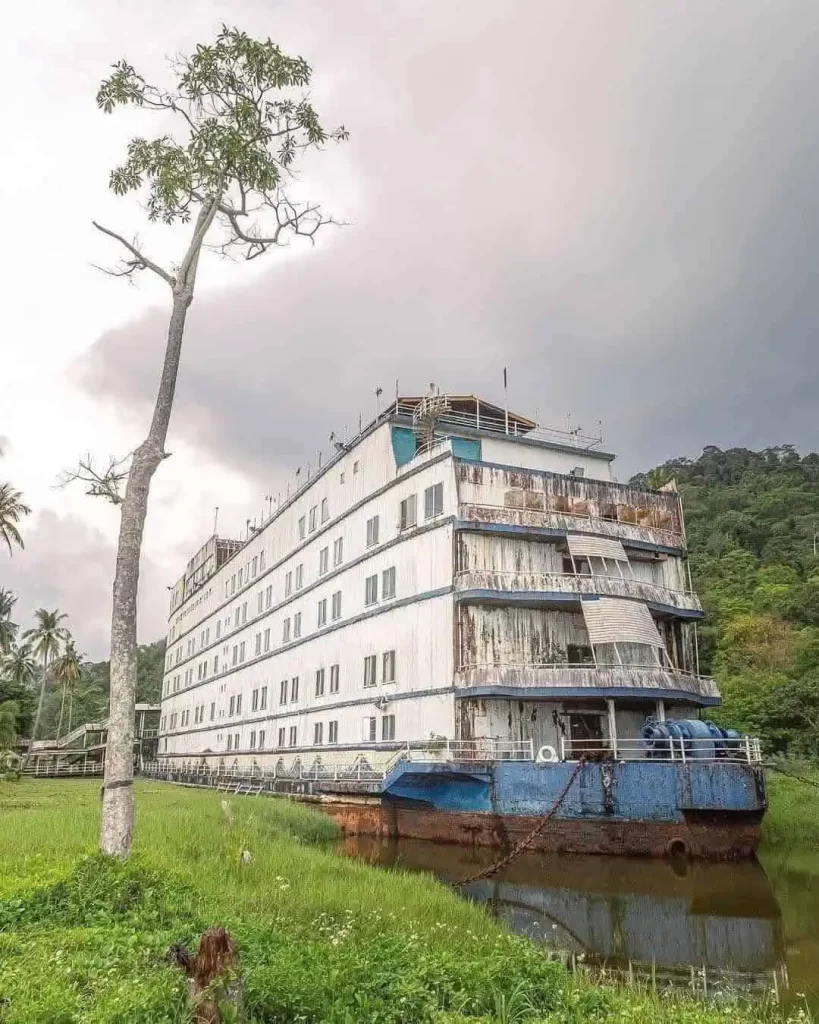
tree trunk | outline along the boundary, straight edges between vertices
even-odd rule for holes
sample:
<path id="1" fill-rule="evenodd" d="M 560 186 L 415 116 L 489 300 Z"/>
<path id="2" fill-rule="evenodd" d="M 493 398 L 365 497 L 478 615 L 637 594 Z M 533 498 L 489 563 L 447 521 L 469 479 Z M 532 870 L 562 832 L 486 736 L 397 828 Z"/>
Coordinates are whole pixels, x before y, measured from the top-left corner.
<path id="1" fill-rule="evenodd" d="M 26 767 L 31 756 L 33 744 L 36 738 L 39 727 L 43 707 L 48 667 L 48 653 L 46 652 L 44 657 L 40 691 L 37 710 L 33 726 L 29 748 L 23 760 L 22 768 Z"/>
<path id="2" fill-rule="evenodd" d="M 137 652 L 136 621 L 140 555 L 151 479 L 165 455 L 164 448 L 171 413 L 187 310 L 193 294 L 175 291 L 172 313 L 169 324 L 164 364 L 150 430 L 147 438 L 134 452 L 121 511 L 121 517 L 113 595 L 110 665 L 110 704 L 105 766 L 100 846 L 103 853 L 116 856 L 127 856 L 131 849 L 134 814 L 133 780 L 134 772 L 133 755 Z"/>
<path id="3" fill-rule="evenodd" d="M 63 681 L 61 704 L 57 727 L 56 736 L 57 741 L 59 741 L 61 733 L 66 697 L 66 683 Z"/>
<path id="4" fill-rule="evenodd" d="M 68 718 L 67 733 L 71 733 L 71 729 L 73 706 L 73 686 L 69 693 L 69 705 Z"/>

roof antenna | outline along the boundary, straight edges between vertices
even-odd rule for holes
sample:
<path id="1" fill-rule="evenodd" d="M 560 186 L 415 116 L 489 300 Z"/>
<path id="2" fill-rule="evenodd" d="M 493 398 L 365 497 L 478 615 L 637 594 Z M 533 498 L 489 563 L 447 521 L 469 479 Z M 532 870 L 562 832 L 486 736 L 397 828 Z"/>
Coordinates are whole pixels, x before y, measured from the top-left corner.
<path id="1" fill-rule="evenodd" d="M 377 418 L 381 417 L 380 416 L 380 399 L 383 392 L 382 386 L 377 386 L 375 393 L 377 405 Z"/>

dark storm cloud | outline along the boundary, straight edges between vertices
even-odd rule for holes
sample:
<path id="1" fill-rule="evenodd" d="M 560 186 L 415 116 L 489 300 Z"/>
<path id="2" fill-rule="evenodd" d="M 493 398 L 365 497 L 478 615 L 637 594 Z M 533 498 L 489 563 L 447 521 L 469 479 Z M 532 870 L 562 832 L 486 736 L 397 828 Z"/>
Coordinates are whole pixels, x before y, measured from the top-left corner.
<path id="1" fill-rule="evenodd" d="M 111 592 L 115 561 L 115 546 L 99 531 L 73 516 L 61 516 L 44 509 L 34 521 L 25 523 L 25 550 L 3 560 L 1 585 L 18 595 L 13 618 L 22 628 L 31 627 L 33 614 L 37 608 L 58 609 L 68 615 L 66 624 L 75 637 L 78 649 L 94 660 L 108 658 L 110 634 Z M 166 607 L 144 597 L 166 593 L 163 584 L 168 581 L 151 560 L 142 556 L 140 587 L 139 642 L 150 642 L 165 633 Z"/>
<path id="2" fill-rule="evenodd" d="M 191 312 L 172 430 L 265 482 L 279 468 L 312 458 L 329 434 L 375 413 L 374 388 L 416 392 L 430 381 L 499 398 L 502 366 L 510 366 L 510 403 L 552 425 L 605 423 L 607 443 L 624 454 L 624 472 L 713 443 L 816 445 L 819 181 L 819 10 L 814 3 L 518 3 L 356 4 L 336 23 L 328 1 L 305 6 L 303 49 L 318 71 L 334 82 L 329 111 L 355 132 L 347 154 L 363 195 L 360 212 L 326 245 L 292 263 L 269 257 L 269 272 L 245 286 L 198 298 Z M 158 311 L 100 338 L 80 368 L 88 389 L 132 406 L 153 399 L 166 313 Z M 332 179 L 334 152 L 321 156 L 322 174 Z"/>

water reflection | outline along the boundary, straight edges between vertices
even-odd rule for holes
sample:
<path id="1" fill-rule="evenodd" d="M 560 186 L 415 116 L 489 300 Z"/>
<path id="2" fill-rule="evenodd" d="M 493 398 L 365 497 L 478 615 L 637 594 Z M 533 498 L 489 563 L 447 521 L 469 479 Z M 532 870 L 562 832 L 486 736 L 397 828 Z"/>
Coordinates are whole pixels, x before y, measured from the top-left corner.
<path id="1" fill-rule="evenodd" d="M 652 976 L 659 983 L 683 983 L 703 992 L 726 986 L 751 992 L 773 987 L 784 993 L 788 978 L 786 951 L 780 908 L 768 877 L 758 863 L 709 864 L 526 853 L 490 880 L 476 882 L 463 889 L 464 894 L 487 905 L 512 930 L 591 963 L 625 973 Z M 344 841 L 344 851 L 372 862 L 431 872 L 450 884 L 495 862 L 495 851 L 402 840 L 385 843 L 363 837 L 350 837 Z"/>

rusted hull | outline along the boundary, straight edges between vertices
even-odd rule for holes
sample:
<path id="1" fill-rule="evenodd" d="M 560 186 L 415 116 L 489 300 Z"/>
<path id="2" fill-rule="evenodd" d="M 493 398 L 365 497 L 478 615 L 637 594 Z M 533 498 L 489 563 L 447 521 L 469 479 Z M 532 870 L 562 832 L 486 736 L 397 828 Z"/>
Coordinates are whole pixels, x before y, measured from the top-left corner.
<path id="1" fill-rule="evenodd" d="M 752 858 L 759 843 L 762 812 L 717 812 L 687 812 L 681 822 L 557 818 L 550 822 L 532 844 L 532 849 L 553 853 L 594 854 L 659 857 L 678 854 L 705 860 L 736 860 Z M 490 813 L 435 810 L 403 805 L 388 799 L 357 802 L 322 801 L 321 808 L 335 819 L 345 834 L 390 838 L 405 838 L 509 849 L 529 835 L 542 819 L 532 816 L 502 816 Z"/>

